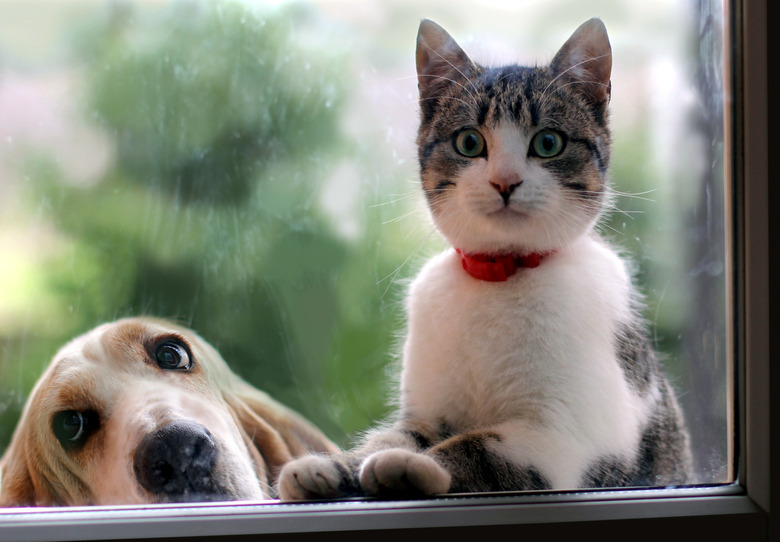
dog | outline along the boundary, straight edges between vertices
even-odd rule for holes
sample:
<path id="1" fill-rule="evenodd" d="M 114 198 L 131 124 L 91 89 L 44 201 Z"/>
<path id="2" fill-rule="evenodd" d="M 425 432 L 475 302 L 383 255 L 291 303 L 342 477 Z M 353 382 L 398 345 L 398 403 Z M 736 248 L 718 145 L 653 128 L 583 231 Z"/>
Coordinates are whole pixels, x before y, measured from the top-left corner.
<path id="1" fill-rule="evenodd" d="M 8 448 L 0 461 L 0 506 L 65 506 L 274 499 L 273 482 L 281 466 L 295 457 L 313 452 L 338 452 L 338 447 L 310 422 L 236 376 L 215 349 L 193 331 L 160 319 L 128 318 L 100 326 L 68 343 L 58 352 L 29 397 Z"/>

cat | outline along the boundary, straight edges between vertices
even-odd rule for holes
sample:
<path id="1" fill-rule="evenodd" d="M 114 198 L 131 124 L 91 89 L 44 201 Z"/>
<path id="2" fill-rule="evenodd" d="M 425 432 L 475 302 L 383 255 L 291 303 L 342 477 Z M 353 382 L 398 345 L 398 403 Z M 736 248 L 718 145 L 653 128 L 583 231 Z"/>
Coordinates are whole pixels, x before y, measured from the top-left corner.
<path id="1" fill-rule="evenodd" d="M 473 62 L 446 31 L 430 20 L 420 22 L 416 55 L 421 117 L 417 142 L 422 187 L 436 228 L 453 247 L 428 261 L 412 283 L 407 298 L 408 333 L 404 345 L 398 409 L 395 421 L 370 431 L 355 449 L 336 455 L 305 456 L 285 465 L 278 479 L 279 494 L 283 501 L 365 495 L 389 498 L 471 492 L 680 485 L 690 483 L 692 458 L 683 418 L 670 383 L 664 375 L 640 315 L 642 307 L 625 262 L 594 229 L 609 204 L 608 173 L 611 137 L 607 122 L 611 90 L 611 47 L 603 21 L 592 19 L 580 25 L 546 67 L 484 67 Z"/>

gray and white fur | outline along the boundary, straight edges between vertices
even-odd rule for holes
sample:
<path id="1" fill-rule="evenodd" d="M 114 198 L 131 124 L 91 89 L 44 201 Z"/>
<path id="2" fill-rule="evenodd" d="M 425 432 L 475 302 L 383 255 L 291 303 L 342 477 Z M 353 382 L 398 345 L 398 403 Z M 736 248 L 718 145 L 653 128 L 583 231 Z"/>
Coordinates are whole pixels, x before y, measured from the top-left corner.
<path id="1" fill-rule="evenodd" d="M 661 368 L 640 315 L 641 304 L 624 260 L 593 229 L 609 203 L 610 134 L 608 124 L 612 54 L 606 30 L 601 20 L 591 19 L 579 27 L 546 67 L 484 67 L 474 63 L 445 30 L 429 20 L 421 21 L 416 54 L 421 116 L 418 144 L 422 185 L 434 224 L 453 247 L 428 261 L 412 283 L 407 296 L 408 332 L 404 346 L 398 411 L 394 422 L 369 433 L 357 448 L 339 455 L 308 455 L 285 466 L 277 483 L 281 499 L 292 500 L 360 495 L 391 497 L 467 492 L 680 485 L 690 482 L 691 461 L 688 438 L 675 395 Z M 463 270 L 460 253 L 488 255 L 543 254 L 539 267 L 522 268 L 502 282 L 479 280 Z"/>

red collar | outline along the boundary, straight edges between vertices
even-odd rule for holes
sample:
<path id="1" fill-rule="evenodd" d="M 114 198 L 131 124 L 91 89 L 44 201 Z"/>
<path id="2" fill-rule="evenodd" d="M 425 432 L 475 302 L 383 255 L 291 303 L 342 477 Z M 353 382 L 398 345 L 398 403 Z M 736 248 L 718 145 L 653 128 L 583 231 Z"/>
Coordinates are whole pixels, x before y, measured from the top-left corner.
<path id="1" fill-rule="evenodd" d="M 553 252 L 533 252 L 521 255 L 500 255 L 494 256 L 483 254 L 466 254 L 460 248 L 455 251 L 460 255 L 463 268 L 472 276 L 478 279 L 493 282 L 506 281 L 508 277 L 514 274 L 518 268 L 534 268 L 540 265 L 542 258 Z"/>

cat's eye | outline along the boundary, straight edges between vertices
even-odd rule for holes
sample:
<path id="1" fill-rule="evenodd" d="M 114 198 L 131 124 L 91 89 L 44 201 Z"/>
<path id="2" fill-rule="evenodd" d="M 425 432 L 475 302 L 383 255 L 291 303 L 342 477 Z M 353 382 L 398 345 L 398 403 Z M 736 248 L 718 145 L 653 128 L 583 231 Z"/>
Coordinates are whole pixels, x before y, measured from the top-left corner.
<path id="1" fill-rule="evenodd" d="M 486 145 L 484 138 L 477 130 L 471 129 L 467 129 L 459 132 L 456 136 L 454 141 L 454 145 L 457 152 L 462 155 L 471 158 L 480 156 L 484 154 Z"/>
<path id="2" fill-rule="evenodd" d="M 558 155 L 564 150 L 566 141 L 563 135 L 556 131 L 549 129 L 543 129 L 533 137 L 529 151 L 531 155 L 537 156 L 543 158 L 550 158 Z"/>

